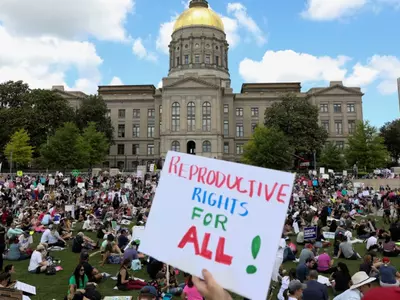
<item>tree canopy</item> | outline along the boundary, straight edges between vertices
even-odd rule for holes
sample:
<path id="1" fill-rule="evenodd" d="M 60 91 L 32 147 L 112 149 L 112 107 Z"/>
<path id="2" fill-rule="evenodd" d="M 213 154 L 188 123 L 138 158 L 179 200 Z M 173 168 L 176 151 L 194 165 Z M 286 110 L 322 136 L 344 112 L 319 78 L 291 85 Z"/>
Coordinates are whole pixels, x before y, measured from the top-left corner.
<path id="1" fill-rule="evenodd" d="M 391 122 L 386 123 L 380 130 L 380 134 L 383 139 L 385 144 L 393 159 L 397 162 L 399 161 L 400 157 L 400 119 L 398 119 Z"/>
<path id="2" fill-rule="evenodd" d="M 347 162 L 351 165 L 356 164 L 361 169 L 368 171 L 385 166 L 388 160 L 389 154 L 384 144 L 384 139 L 379 134 L 376 128 L 370 125 L 368 121 L 359 121 L 356 126 L 355 133 L 348 138 L 348 146 L 345 150 Z"/>
<path id="3" fill-rule="evenodd" d="M 110 145 L 104 133 L 96 130 L 96 123 L 90 122 L 84 130 L 82 134 L 83 141 L 87 144 L 88 154 L 88 161 L 87 161 L 89 168 L 97 164 L 103 163 L 109 151 Z"/>
<path id="4" fill-rule="evenodd" d="M 20 129 L 14 133 L 11 137 L 11 139 L 5 147 L 4 152 L 6 157 L 8 161 L 15 163 L 20 166 L 26 167 L 32 160 L 33 148 L 30 144 L 30 138 L 28 134 L 24 129 Z"/>
<path id="5" fill-rule="evenodd" d="M 242 161 L 247 164 L 267 168 L 282 170 L 290 168 L 292 164 L 292 152 L 293 152 L 288 139 L 283 132 L 276 128 L 256 127 L 253 135 L 250 141 L 245 146 Z"/>
<path id="6" fill-rule="evenodd" d="M 309 154 L 322 148 L 327 138 L 327 132 L 323 128 L 319 126 L 318 119 L 318 108 L 309 102 L 308 98 L 299 97 L 294 94 L 287 94 L 282 96 L 281 101 L 274 104 L 265 110 L 265 127 L 275 127 L 282 131 L 289 140 L 291 146 L 297 154 Z"/>
<path id="7" fill-rule="evenodd" d="M 326 168 L 336 170 L 345 170 L 347 166 L 346 161 L 344 157 L 344 152 L 337 147 L 333 142 L 327 142 L 321 152 L 319 160 L 319 165 Z"/>

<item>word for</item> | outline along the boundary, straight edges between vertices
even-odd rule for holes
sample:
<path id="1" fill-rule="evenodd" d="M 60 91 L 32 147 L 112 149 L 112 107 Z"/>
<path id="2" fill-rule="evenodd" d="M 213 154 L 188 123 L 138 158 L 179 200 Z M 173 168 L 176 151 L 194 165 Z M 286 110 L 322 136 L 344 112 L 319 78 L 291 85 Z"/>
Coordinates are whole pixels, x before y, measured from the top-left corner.
<path id="1" fill-rule="evenodd" d="M 227 211 L 228 211 L 233 215 L 236 209 L 239 209 L 238 215 L 244 217 L 248 215 L 248 211 L 246 207 L 248 203 L 244 202 L 240 202 L 236 199 L 227 197 L 223 195 L 217 195 L 216 193 L 210 192 L 199 187 L 195 187 L 192 196 L 192 200 L 198 200 L 196 201 L 203 204 L 207 204 L 212 207 L 216 206 L 220 209 L 222 208 Z"/>
<path id="2" fill-rule="evenodd" d="M 220 171 L 211 170 L 206 167 L 202 167 L 195 165 L 184 164 L 181 160 L 181 156 L 173 156 L 170 161 L 168 169 L 168 173 L 178 175 L 179 177 L 194 181 L 211 186 L 224 189 L 233 190 L 246 195 L 251 198 L 255 196 L 260 197 L 258 198 L 264 197 L 266 201 L 275 200 L 279 203 L 284 204 L 285 202 L 284 198 L 291 192 L 289 189 L 289 184 L 284 184 L 276 182 L 273 184 L 267 184 L 253 180 L 247 180 L 240 176 L 229 174 L 225 174 Z"/>
<path id="3" fill-rule="evenodd" d="M 211 260 L 213 259 L 213 252 L 208 248 L 211 235 L 210 233 L 205 233 L 200 247 L 196 226 L 192 226 L 183 237 L 179 243 L 177 247 L 182 249 L 186 247 L 188 243 L 189 244 L 193 244 L 194 250 L 196 256 L 200 256 L 206 259 Z M 225 254 L 225 237 L 219 237 L 219 238 L 216 250 L 215 249 L 214 261 L 226 265 L 231 265 L 233 257 L 229 255 Z"/>
<path id="4" fill-rule="evenodd" d="M 210 225 L 214 219 L 214 223 L 213 225 L 217 230 L 219 226 L 220 225 L 223 230 L 226 231 L 225 223 L 226 224 L 228 220 L 228 219 L 225 215 L 219 214 L 216 215 L 215 220 L 212 213 L 208 213 L 204 215 L 203 220 L 203 225 L 208 226 Z M 201 213 L 203 213 L 204 209 L 196 207 L 194 207 L 192 213 L 192 220 L 196 218 L 200 218 L 202 217 Z"/>

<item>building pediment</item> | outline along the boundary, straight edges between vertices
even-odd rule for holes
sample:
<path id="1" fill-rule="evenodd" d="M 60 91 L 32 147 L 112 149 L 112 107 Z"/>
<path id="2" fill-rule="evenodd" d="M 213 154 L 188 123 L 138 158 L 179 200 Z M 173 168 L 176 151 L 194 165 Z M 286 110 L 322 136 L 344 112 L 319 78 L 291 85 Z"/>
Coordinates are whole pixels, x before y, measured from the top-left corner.
<path id="1" fill-rule="evenodd" d="M 219 86 L 209 82 L 208 81 L 193 77 L 189 77 L 170 83 L 163 86 L 163 89 L 217 89 L 221 88 Z"/>
<path id="2" fill-rule="evenodd" d="M 313 96 L 330 95 L 346 95 L 363 96 L 363 93 L 361 92 L 359 88 L 353 88 L 342 86 L 344 85 L 334 85 L 326 88 L 316 89 L 312 89 L 306 93 L 313 95 Z"/>

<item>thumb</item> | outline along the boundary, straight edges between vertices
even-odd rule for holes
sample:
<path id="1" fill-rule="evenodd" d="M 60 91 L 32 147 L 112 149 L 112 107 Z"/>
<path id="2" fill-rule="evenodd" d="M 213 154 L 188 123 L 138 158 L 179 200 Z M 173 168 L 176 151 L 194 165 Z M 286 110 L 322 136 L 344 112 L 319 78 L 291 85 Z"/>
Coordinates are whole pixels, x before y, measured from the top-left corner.
<path id="1" fill-rule="evenodd" d="M 210 279 L 213 280 L 212 277 L 211 272 L 210 274 L 207 270 L 203 270 L 202 273 L 204 280 L 202 280 L 199 278 L 195 276 L 192 277 L 192 280 L 194 284 L 203 297 L 208 297 L 210 293 L 209 288 L 208 289 Z"/>

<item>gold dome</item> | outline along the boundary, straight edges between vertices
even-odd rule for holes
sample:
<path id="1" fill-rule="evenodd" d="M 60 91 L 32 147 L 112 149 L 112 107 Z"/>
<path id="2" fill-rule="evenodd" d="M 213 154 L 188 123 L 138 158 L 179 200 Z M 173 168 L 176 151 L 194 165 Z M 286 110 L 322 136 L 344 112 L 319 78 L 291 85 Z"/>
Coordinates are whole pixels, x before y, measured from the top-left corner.
<path id="1" fill-rule="evenodd" d="M 174 32 L 182 28 L 192 26 L 208 26 L 216 28 L 224 32 L 224 25 L 222 20 L 217 13 L 206 7 L 202 6 L 192 6 L 187 10 L 182 13 L 177 20 L 174 25 Z"/>

